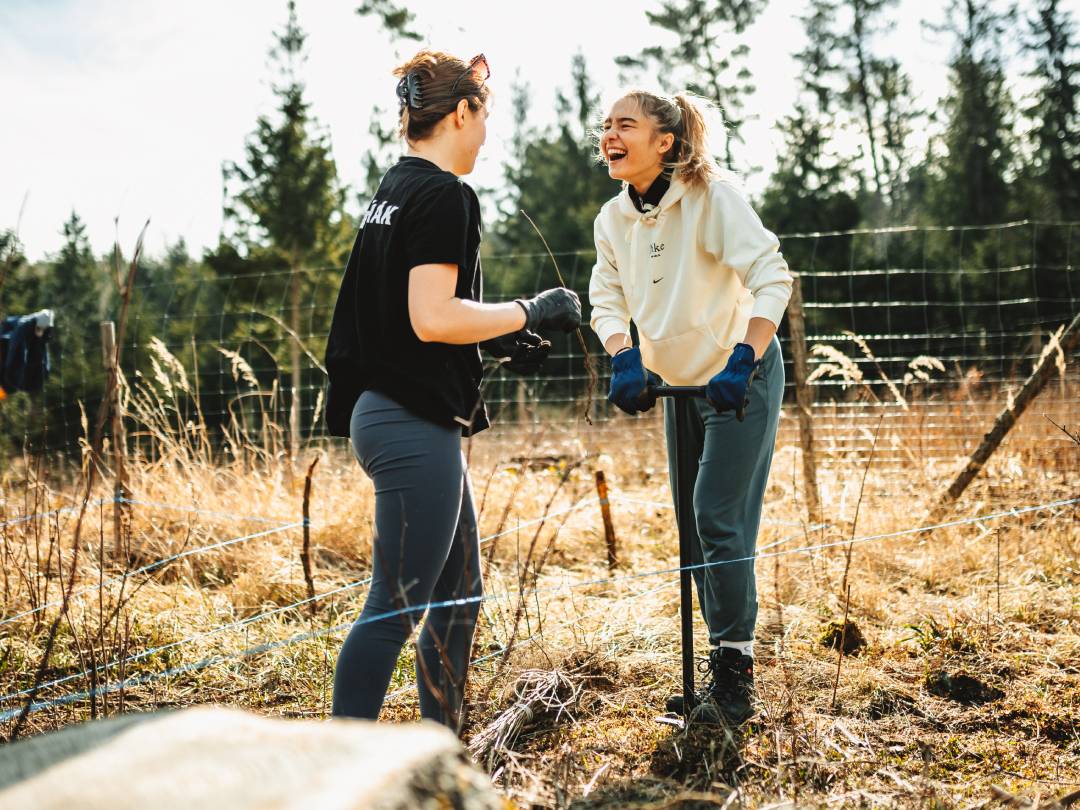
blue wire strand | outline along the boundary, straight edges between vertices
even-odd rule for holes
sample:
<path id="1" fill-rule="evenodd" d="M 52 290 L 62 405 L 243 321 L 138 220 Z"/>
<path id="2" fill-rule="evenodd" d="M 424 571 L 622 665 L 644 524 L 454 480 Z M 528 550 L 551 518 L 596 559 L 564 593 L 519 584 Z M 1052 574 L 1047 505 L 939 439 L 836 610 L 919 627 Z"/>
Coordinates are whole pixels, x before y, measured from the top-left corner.
<path id="1" fill-rule="evenodd" d="M 523 591 L 507 591 L 494 594 L 443 600 L 415 606 L 409 606 L 366 618 L 296 635 L 278 642 L 267 642 L 236 653 L 207 657 L 198 662 L 120 681 L 46 701 L 31 703 L 26 711 L 34 712 L 133 687 L 158 679 L 199 670 L 215 664 L 248 657 L 338 632 L 353 626 L 372 623 L 404 615 L 438 609 L 470 605 L 512 596 L 524 597 L 633 580 L 744 562 L 876 541 L 982 522 L 1039 511 L 1078 504 L 1080 497 L 1007 510 L 971 518 L 959 519 L 931 525 L 819 544 L 730 560 L 663 569 L 611 578 L 599 578 L 573 583 L 535 588 Z M 0 714 L 0 724 L 19 715 L 24 709 L 11 709 Z"/>
<path id="2" fill-rule="evenodd" d="M 61 514 L 66 514 L 80 511 L 81 506 L 75 506 L 71 507 L 64 507 L 46 512 L 33 514 L 7 520 L 0 523 L 0 528 L 31 522 L 35 520 L 50 517 Z M 115 499 L 98 499 L 98 500 L 87 504 L 87 509 L 109 503 L 114 503 Z"/>
<path id="3" fill-rule="evenodd" d="M 151 572 L 171 563 L 187 557 L 226 547 L 302 526 L 302 521 L 282 525 L 274 528 L 209 545 L 190 549 L 152 563 L 124 574 L 108 578 L 96 585 L 87 586 L 72 593 L 72 597 L 98 590 L 108 585 L 127 580 L 138 575 Z M 57 607 L 63 604 L 62 600 L 41 605 L 31 610 L 0 620 L 0 627 L 17 620 L 37 613 L 52 607 Z"/>
<path id="4" fill-rule="evenodd" d="M 222 511 L 201 509 L 194 507 L 176 505 L 165 502 L 120 497 L 115 500 L 123 504 L 147 506 L 157 508 L 210 516 L 238 522 L 279 523 L 287 518 L 269 518 L 260 516 L 240 515 Z"/>
<path id="5" fill-rule="evenodd" d="M 96 671 L 139 661 L 168 650 L 233 629 L 238 629 L 270 617 L 296 609 L 310 603 L 369 584 L 373 578 L 369 576 L 365 578 L 266 612 L 191 635 L 185 638 L 149 649 L 120 660 L 98 665 L 80 672 L 61 677 L 40 685 L 35 689 L 29 688 L 0 696 L 0 704 L 33 692 L 57 686 L 86 676 Z M 593 497 L 578 502 L 573 506 L 486 537 L 480 540 L 481 545 L 494 539 L 524 528 L 576 510 L 596 502 L 598 498 Z M 5 621 L 13 621 L 17 616 Z"/>

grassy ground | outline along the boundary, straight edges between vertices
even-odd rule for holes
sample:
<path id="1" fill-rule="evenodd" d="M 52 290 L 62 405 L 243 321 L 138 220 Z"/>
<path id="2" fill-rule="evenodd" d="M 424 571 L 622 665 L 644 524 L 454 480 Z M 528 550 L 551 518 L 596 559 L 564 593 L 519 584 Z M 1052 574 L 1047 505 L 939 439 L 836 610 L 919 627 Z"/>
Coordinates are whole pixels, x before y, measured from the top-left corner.
<path id="1" fill-rule="evenodd" d="M 464 741 L 477 744 L 493 722 L 506 730 L 514 705 L 531 698 L 531 720 L 478 759 L 518 807 L 907 806 L 969 807 L 1021 797 L 1061 797 L 1080 786 L 1080 641 L 1077 636 L 1080 535 L 1077 506 L 1059 507 L 927 532 L 847 544 L 847 540 L 915 528 L 955 466 L 927 456 L 901 429 L 880 436 L 879 447 L 916 448 L 867 466 L 866 455 L 827 454 L 820 473 L 825 528 L 807 527 L 797 450 L 784 442 L 776 454 L 759 548 L 774 544 L 759 558 L 758 718 L 738 734 L 680 730 L 655 720 L 679 682 L 677 576 L 653 573 L 677 566 L 678 551 L 659 424 L 650 418 L 595 428 L 539 429 L 527 436 L 507 432 L 479 438 L 468 448 L 483 537 L 487 591 L 469 684 Z M 306 597 L 301 528 L 275 529 L 299 520 L 306 464 L 289 465 L 270 452 L 238 452 L 228 464 L 212 460 L 195 438 L 128 461 L 133 498 L 201 512 L 136 503 L 115 535 L 111 504 L 90 509 L 83 520 L 74 599 L 56 624 L 56 639 L 40 679 L 46 682 L 124 658 L 135 660 L 40 690 L 39 701 L 128 679 L 126 688 L 29 714 L 19 735 L 120 711 L 214 702 L 290 717 L 328 714 L 333 665 L 343 633 L 329 630 L 354 618 L 363 602 L 362 585 L 240 625 Z M 1079 496 L 1080 449 L 1032 413 L 963 498 L 953 516 L 961 519 Z M 342 451 L 321 451 L 311 501 L 314 590 L 321 595 L 363 579 L 370 569 L 371 485 Z M 4 618 L 57 600 L 71 572 L 76 511 L 0 528 Z M 48 608 L 0 626 L 0 693 L 32 687 L 58 610 Z M 52 480 L 32 464 L 5 474 L 3 519 L 79 504 L 78 488 Z M 619 564 L 610 572 L 592 474 L 602 468 L 612 489 Z M 411 657 L 405 654 L 383 716 L 406 721 L 417 716 Z M 184 552 L 183 558 L 117 585 L 102 579 Z M 202 553 L 198 547 L 269 530 L 273 532 Z M 237 657 L 255 646 L 305 635 L 311 638 Z M 847 613 L 846 653 L 839 662 L 837 634 Z M 0 729 L 9 738 L 17 725 L 9 719 Z M 707 650 L 698 619 L 698 651 Z"/>

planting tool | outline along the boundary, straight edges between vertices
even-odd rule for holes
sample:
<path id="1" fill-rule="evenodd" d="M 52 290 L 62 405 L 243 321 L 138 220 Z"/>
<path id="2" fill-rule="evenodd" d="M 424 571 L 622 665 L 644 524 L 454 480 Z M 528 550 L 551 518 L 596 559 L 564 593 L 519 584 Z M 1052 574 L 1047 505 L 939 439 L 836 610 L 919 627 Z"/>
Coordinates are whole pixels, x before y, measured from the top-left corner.
<path id="1" fill-rule="evenodd" d="M 648 387 L 649 393 L 658 397 L 665 397 L 682 399 L 691 398 L 706 398 L 706 386 L 679 386 L 657 385 Z M 736 419 L 741 422 L 744 420 L 746 403 L 748 405 L 749 385 L 747 391 L 747 399 L 743 406 L 735 411 Z M 752 374 L 751 383 L 753 378 Z"/>
<path id="2" fill-rule="evenodd" d="M 692 543 L 697 542 L 693 522 L 677 519 L 679 539 L 680 561 L 680 615 L 684 721 L 688 722 L 691 714 L 696 705 L 694 667 L 693 625 L 692 610 Z M 667 397 L 675 399 L 706 398 L 706 386 L 679 386 L 656 385 L 647 387 L 648 396 Z M 682 433 L 676 424 L 675 435 L 675 456 L 676 460 L 684 458 L 685 452 L 681 445 Z M 736 411 L 736 419 L 743 421 L 745 408 L 749 401 L 748 395 L 742 407 Z M 678 493 L 678 480 L 672 482 L 672 490 Z M 679 466 L 677 461 L 674 467 L 677 475 Z M 672 722 L 661 718 L 661 722 Z"/>

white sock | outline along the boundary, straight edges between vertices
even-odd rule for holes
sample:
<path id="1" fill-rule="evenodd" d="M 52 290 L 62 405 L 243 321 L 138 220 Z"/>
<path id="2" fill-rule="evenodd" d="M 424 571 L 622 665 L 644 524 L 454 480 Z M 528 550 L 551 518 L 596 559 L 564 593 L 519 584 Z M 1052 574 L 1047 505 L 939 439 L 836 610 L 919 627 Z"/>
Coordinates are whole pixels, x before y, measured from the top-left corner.
<path id="1" fill-rule="evenodd" d="M 730 648 L 738 650 L 743 655 L 753 657 L 753 651 L 754 639 L 746 641 L 720 641 L 716 646 L 723 648 Z"/>

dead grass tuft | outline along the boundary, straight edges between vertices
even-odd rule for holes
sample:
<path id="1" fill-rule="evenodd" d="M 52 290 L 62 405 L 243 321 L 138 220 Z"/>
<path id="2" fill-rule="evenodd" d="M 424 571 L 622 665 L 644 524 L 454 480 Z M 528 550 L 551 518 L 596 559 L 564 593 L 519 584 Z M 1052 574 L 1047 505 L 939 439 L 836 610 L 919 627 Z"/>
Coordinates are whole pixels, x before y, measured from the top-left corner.
<path id="1" fill-rule="evenodd" d="M 482 536 L 502 535 L 484 545 L 486 593 L 469 683 L 466 740 L 507 798 L 523 808 L 643 808 L 823 806 L 964 807 L 989 803 L 993 786 L 1016 797 L 1064 796 L 1080 778 L 1077 701 L 1080 510 L 1065 507 L 855 545 L 849 568 L 845 550 L 858 504 L 860 537 L 905 530 L 955 469 L 925 448 L 915 424 L 935 411 L 911 399 L 901 421 L 883 423 L 875 465 L 866 473 L 865 452 L 850 408 L 825 427 L 820 492 L 828 526 L 806 527 L 796 446 L 783 440 L 776 455 L 759 544 L 780 555 L 759 561 L 758 717 L 737 735 L 657 724 L 666 696 L 679 689 L 677 577 L 647 574 L 677 566 L 678 552 L 658 416 L 600 424 L 587 430 L 495 430 L 468 446 Z M 284 716 L 326 717 L 341 634 L 329 630 L 358 616 L 366 590 L 357 585 L 321 598 L 314 613 L 288 606 L 306 596 L 299 527 L 208 551 L 196 549 L 299 520 L 305 463 L 320 453 L 312 497 L 311 561 L 317 593 L 329 594 L 369 576 L 372 488 L 348 452 L 313 444 L 291 465 L 274 425 L 242 420 L 280 394 L 254 391 L 241 363 L 235 364 L 239 401 L 222 458 L 196 418 L 182 431 L 182 360 L 159 353 L 154 381 L 134 381 L 129 403 L 147 428 L 127 463 L 133 500 L 173 506 L 131 505 L 128 534 L 114 549 L 112 505 L 88 512 L 73 599 L 44 674 L 47 681 L 97 670 L 40 692 L 45 699 L 132 677 L 150 676 L 144 684 L 29 715 L 27 730 L 40 731 L 129 709 L 217 702 Z M 37 612 L 0 626 L 0 695 L 31 686 L 64 576 L 71 569 L 73 517 L 64 515 L 0 527 L 0 620 L 31 609 Z M 961 518 L 1076 497 L 1077 445 L 1037 414 L 1027 417 L 960 503 Z M 28 460 L 1 473 L 2 520 L 72 506 L 77 481 L 43 474 Z M 589 504 L 538 525 L 532 520 L 591 498 L 595 468 L 604 469 L 611 492 L 620 564 L 613 579 L 578 588 L 570 584 L 610 578 L 601 515 Z M 410 649 L 395 672 L 383 718 L 409 721 L 417 716 Z M 834 654 L 846 606 L 845 659 L 833 704 Z M 182 559 L 124 581 L 122 574 L 162 558 L 193 551 Z M 982 425 L 970 420 L 954 447 L 977 440 Z M 243 657 L 242 652 L 312 634 L 311 638 Z M 1068 400 L 1046 406 L 1064 424 Z M 703 625 L 696 621 L 698 653 L 708 647 Z M 166 648 L 139 660 L 120 661 L 157 646 Z M 159 672 L 213 661 L 160 679 Z M 1047 436 L 1056 436 L 1062 447 L 1046 453 Z M 841 357 L 822 354 L 843 371 Z"/>

